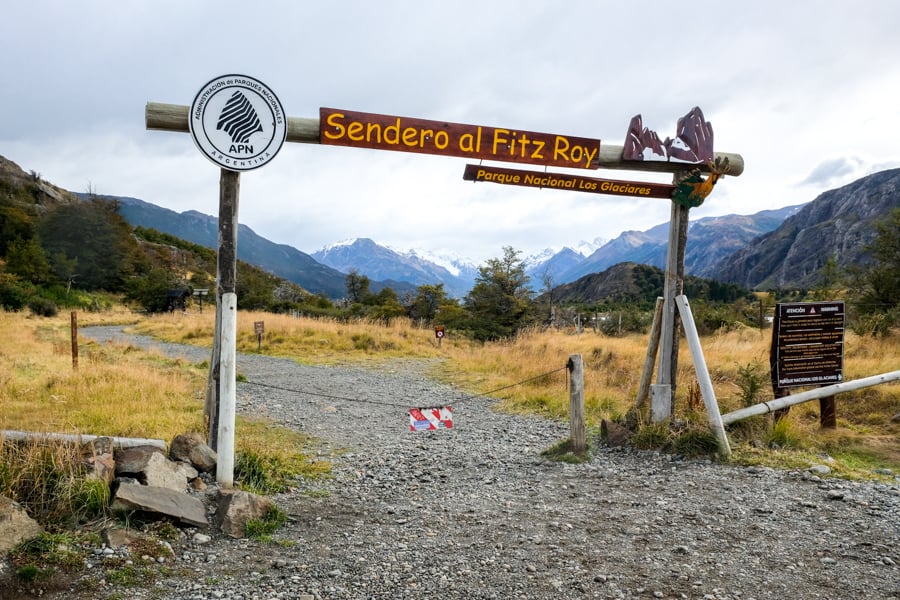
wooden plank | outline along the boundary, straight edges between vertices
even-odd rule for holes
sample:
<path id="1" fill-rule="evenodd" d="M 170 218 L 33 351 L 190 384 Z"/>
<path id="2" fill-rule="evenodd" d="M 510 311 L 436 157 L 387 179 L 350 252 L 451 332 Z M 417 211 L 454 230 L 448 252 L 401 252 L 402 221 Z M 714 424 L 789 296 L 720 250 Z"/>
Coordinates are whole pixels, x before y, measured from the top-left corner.
<path id="1" fill-rule="evenodd" d="M 584 169 L 595 169 L 599 167 L 598 157 L 601 144 L 599 139 L 439 121 L 328 108 L 320 108 L 320 140 L 322 144 L 498 161 Z"/>
<path id="2" fill-rule="evenodd" d="M 605 169 L 626 170 L 669 173 L 682 172 L 691 166 L 683 163 L 647 161 L 627 161 L 623 159 L 623 147 L 604 143 L 600 148 L 597 161 L 598 168 Z M 189 132 L 188 120 L 189 116 L 189 106 L 148 102 L 145 109 L 146 129 L 179 132 Z M 298 143 L 319 143 L 319 118 L 310 118 L 288 117 L 286 141 Z M 741 155 L 732 153 L 717 153 L 716 158 L 728 159 L 728 168 L 724 175 L 739 176 L 744 171 L 744 161 Z M 704 171 L 708 170 L 704 167 L 700 167 Z"/>

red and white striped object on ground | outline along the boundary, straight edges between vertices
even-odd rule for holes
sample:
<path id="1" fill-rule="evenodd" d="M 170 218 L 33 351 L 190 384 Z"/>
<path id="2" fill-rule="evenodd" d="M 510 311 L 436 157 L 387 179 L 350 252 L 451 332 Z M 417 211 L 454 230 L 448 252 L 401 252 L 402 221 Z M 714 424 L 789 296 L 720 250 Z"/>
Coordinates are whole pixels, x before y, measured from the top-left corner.
<path id="1" fill-rule="evenodd" d="M 410 416 L 410 431 L 416 431 L 442 429 L 447 429 L 452 428 L 452 409 L 449 405 L 444 407 L 420 408 L 411 408 L 409 412 Z"/>

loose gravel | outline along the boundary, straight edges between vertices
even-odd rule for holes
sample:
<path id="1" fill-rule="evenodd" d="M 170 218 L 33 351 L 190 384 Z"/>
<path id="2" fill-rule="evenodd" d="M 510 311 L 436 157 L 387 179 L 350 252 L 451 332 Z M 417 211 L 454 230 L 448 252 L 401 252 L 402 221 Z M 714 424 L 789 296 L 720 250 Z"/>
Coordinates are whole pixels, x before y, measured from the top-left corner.
<path id="1" fill-rule="evenodd" d="M 569 435 L 566 423 L 494 412 L 490 398 L 475 398 L 422 376 L 422 363 L 398 361 L 393 368 L 310 367 L 290 360 L 240 354 L 237 369 L 249 382 L 238 385 L 238 412 L 265 417 L 322 439 L 324 455 L 333 455 L 333 478 L 299 482 L 297 489 L 274 498 L 290 519 L 271 542 L 229 539 L 214 531 L 186 530 L 161 574 L 146 588 L 123 587 L 102 580 L 101 564 L 86 576 L 96 579 L 91 597 L 165 599 L 495 599 L 680 598 L 715 599 L 900 599 L 900 477 L 886 483 L 848 481 L 827 477 L 827 457 L 809 470 L 788 471 L 729 465 L 650 452 L 598 447 L 589 463 L 575 465 L 545 460 L 540 453 Z M 161 343 L 139 336 L 126 336 L 117 328 L 83 328 L 84 337 L 148 346 L 198 362 L 209 358 L 209 350 Z M 408 407 L 452 405 L 453 429 L 409 432 Z"/>

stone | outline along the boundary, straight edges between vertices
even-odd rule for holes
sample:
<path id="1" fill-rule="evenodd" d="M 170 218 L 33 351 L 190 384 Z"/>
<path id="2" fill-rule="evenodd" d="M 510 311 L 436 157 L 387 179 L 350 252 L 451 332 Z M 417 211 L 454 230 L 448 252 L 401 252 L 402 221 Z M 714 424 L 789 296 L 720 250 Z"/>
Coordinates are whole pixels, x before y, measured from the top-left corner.
<path id="1" fill-rule="evenodd" d="M 202 501 L 185 493 L 166 488 L 129 484 L 119 485 L 111 502 L 110 507 L 113 512 L 141 512 L 171 517 L 185 524 L 201 527 L 205 527 L 209 525 L 206 515 L 206 509 Z"/>
<path id="2" fill-rule="evenodd" d="M 233 538 L 246 538 L 246 527 L 248 522 L 263 519 L 269 511 L 276 507 L 272 500 L 245 491 L 233 490 L 219 490 L 216 517 L 218 526 L 222 532 Z"/>
<path id="3" fill-rule="evenodd" d="M 41 526 L 29 516 L 23 507 L 16 502 L 4 496 L 0 496 L 0 554 L 5 554 L 22 542 L 38 536 L 42 530 Z"/>
<path id="4" fill-rule="evenodd" d="M 169 457 L 174 461 L 181 461 L 189 463 L 202 472 L 211 472 L 215 469 L 217 462 L 217 453 L 207 445 L 203 436 L 197 432 L 188 432 L 177 436 L 172 440 L 169 450 Z"/>
<path id="5" fill-rule="evenodd" d="M 111 549 L 117 549 L 125 546 L 129 546 L 142 539 L 138 533 L 132 530 L 119 528 L 109 528 L 102 531 L 101 536 L 105 545 Z"/>
<path id="6" fill-rule="evenodd" d="M 116 463 L 112 453 L 104 453 L 97 455 L 89 456 L 83 459 L 82 463 L 88 472 L 86 477 L 97 479 L 111 484 L 115 477 Z"/>
<path id="7" fill-rule="evenodd" d="M 187 481 L 193 481 L 199 477 L 199 473 L 197 469 L 191 464 L 183 461 L 179 461 L 174 463 L 176 467 L 185 477 Z"/>
<path id="8" fill-rule="evenodd" d="M 831 473 L 831 468 L 826 465 L 814 465 L 809 468 L 808 471 L 814 474 L 819 475 L 827 475 Z"/>
<path id="9" fill-rule="evenodd" d="M 155 453 L 150 455 L 148 462 L 142 471 L 143 475 L 143 480 L 148 486 L 155 487 L 163 487 L 178 491 L 185 491 L 187 484 L 187 478 L 184 472 L 177 464 L 170 461 L 161 453 Z"/>
<path id="10" fill-rule="evenodd" d="M 149 461 L 151 456 L 155 454 L 162 454 L 161 450 L 154 446 L 144 445 L 121 449 L 115 453 L 116 467 L 116 475 L 128 474 L 129 475 L 142 473 Z"/>

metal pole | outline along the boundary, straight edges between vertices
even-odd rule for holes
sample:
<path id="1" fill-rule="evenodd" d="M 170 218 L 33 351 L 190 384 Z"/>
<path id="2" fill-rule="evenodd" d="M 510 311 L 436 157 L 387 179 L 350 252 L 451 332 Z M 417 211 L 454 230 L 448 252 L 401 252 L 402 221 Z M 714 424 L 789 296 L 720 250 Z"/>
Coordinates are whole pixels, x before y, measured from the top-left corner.
<path id="1" fill-rule="evenodd" d="M 720 452 L 723 456 L 730 456 L 731 450 L 714 392 L 711 380 L 700 343 L 700 339 L 692 315 L 687 298 L 683 295 L 679 295 L 676 300 L 691 353 L 697 378 L 706 409 L 709 423 L 712 430 L 717 439 Z"/>
<path id="2" fill-rule="evenodd" d="M 219 409 L 217 465 L 216 478 L 218 485 L 228 488 L 233 487 L 236 397 L 236 341 L 237 319 L 237 295 L 232 292 L 223 294 L 221 359 L 220 364 L 220 400 Z"/>

